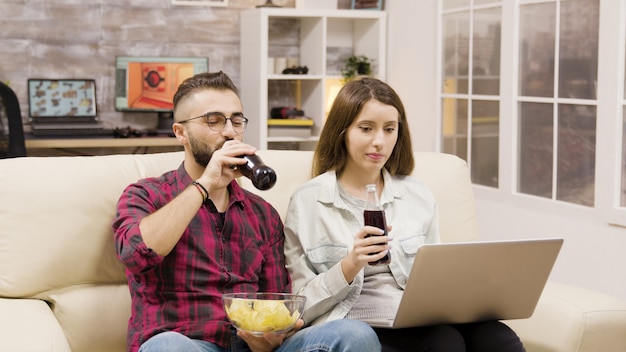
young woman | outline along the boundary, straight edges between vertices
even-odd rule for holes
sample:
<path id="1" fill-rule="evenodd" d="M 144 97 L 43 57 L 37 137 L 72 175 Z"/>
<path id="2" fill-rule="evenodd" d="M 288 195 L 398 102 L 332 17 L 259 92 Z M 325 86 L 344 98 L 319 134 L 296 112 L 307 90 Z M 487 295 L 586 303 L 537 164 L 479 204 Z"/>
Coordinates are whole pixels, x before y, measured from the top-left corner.
<path id="1" fill-rule="evenodd" d="M 345 318 L 364 320 L 394 317 L 407 279 L 416 250 L 422 244 L 439 242 L 437 209 L 434 197 L 423 183 L 410 176 L 414 167 L 412 146 L 404 107 L 398 95 L 389 85 L 375 78 L 363 78 L 348 82 L 339 93 L 332 107 L 320 137 L 314 156 L 312 173 L 314 177 L 295 192 L 290 202 L 285 224 L 286 243 L 285 248 L 287 267 L 292 279 L 294 291 L 307 296 L 307 304 L 303 319 L 309 324 Z M 467 324 L 433 326 L 403 329 L 375 329 L 384 351 L 524 351 L 524 347 L 515 333 L 503 323 L 493 321 Z M 384 234 L 378 227 L 364 226 L 363 217 L 366 184 L 376 184 L 379 197 L 386 214 L 389 236 L 368 236 L 372 234 Z M 391 260 L 388 264 L 368 265 L 390 253 Z"/>

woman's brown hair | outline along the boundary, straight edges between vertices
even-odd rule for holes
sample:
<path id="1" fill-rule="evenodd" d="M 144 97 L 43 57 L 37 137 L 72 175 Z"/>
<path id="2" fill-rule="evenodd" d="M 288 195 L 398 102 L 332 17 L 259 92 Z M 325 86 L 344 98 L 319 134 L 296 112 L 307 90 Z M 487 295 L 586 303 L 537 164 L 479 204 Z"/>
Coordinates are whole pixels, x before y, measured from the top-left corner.
<path id="1" fill-rule="evenodd" d="M 313 178 L 329 170 L 335 170 L 339 175 L 343 171 L 347 157 L 347 149 L 345 145 L 345 132 L 362 110 L 363 105 L 370 100 L 374 99 L 384 104 L 392 106 L 397 110 L 399 115 L 398 138 L 389 160 L 385 163 L 385 168 L 393 175 L 408 175 L 412 173 L 414 165 L 412 146 L 405 110 L 400 98 L 394 90 L 386 83 L 378 79 L 369 77 L 362 77 L 348 82 L 339 92 L 332 106 L 322 131 L 314 153 L 312 172 Z"/>

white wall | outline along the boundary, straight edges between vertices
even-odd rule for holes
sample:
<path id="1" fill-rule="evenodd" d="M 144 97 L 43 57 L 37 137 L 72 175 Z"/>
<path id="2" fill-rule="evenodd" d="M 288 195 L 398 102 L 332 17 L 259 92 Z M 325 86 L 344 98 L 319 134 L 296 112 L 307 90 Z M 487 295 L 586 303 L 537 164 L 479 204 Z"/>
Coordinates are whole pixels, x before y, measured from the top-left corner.
<path id="1" fill-rule="evenodd" d="M 418 151 L 433 151 L 438 149 L 438 122 L 436 110 L 436 88 L 437 73 L 435 69 L 437 56 L 437 41 L 436 26 L 437 0 L 431 0 L 407 1 L 403 0 L 387 0 L 384 7 L 388 13 L 388 33 L 387 80 L 402 98 L 410 124 L 414 149 Z"/>
<path id="2" fill-rule="evenodd" d="M 601 291 L 626 300 L 626 229 L 608 225 L 605 216 L 600 216 L 596 210 L 528 197 L 511 195 L 504 190 L 500 191 L 475 186 L 476 200 L 481 236 L 483 240 L 549 237 L 561 237 L 566 240 L 552 273 L 551 280 L 573 284 Z M 415 151 L 439 151 L 439 132 L 437 110 L 437 14 L 437 0 L 406 1 L 402 0 L 387 0 L 385 4 L 388 15 L 388 42 L 387 73 L 388 81 L 402 97 L 410 120 L 410 125 Z M 500 175 L 505 179 L 511 175 Z"/>
<path id="3" fill-rule="evenodd" d="M 502 239 L 560 237 L 565 239 L 562 250 L 553 269 L 551 280 L 574 284 L 608 293 L 626 300 L 626 229 L 608 225 L 605 218 L 599 217 L 594 210 L 565 204 L 546 204 L 551 201 L 527 199 L 523 196 L 498 197 L 489 194 L 492 190 L 476 189 L 476 199 L 481 239 Z"/>

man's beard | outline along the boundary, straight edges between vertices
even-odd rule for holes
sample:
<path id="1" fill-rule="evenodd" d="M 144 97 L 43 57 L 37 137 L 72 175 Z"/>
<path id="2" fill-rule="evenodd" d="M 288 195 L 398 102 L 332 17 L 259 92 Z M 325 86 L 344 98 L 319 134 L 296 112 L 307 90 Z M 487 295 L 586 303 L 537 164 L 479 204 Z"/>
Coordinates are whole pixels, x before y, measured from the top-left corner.
<path id="1" fill-rule="evenodd" d="M 221 149 L 226 140 L 219 143 L 213 148 L 206 144 L 199 142 L 193 135 L 189 135 L 189 141 L 191 148 L 192 154 L 196 163 L 206 168 L 211 159 L 213 154 L 216 150 Z"/>

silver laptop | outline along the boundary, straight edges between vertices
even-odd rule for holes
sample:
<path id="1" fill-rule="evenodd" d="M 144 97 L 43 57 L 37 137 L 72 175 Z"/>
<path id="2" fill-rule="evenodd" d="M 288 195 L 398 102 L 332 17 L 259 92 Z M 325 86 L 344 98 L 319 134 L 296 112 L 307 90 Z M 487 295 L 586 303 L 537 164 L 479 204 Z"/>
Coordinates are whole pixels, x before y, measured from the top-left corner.
<path id="1" fill-rule="evenodd" d="M 99 134 L 99 131 L 104 131 L 104 127 L 97 117 L 96 102 L 96 84 L 94 79 L 28 79 L 28 88 L 29 117 L 33 135 L 52 135 L 57 134 L 61 135 L 88 134 L 92 133 Z"/>
<path id="2" fill-rule="evenodd" d="M 366 321 L 374 327 L 403 328 L 449 323 L 453 324 L 492 320 L 516 319 L 527 318 L 532 315 L 563 243 L 563 239 L 528 240 L 427 244 L 418 249 L 395 319 Z"/>

